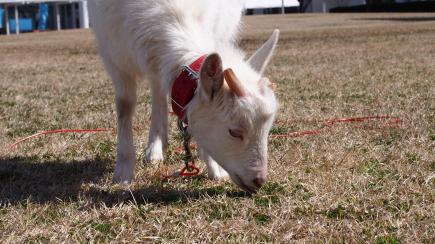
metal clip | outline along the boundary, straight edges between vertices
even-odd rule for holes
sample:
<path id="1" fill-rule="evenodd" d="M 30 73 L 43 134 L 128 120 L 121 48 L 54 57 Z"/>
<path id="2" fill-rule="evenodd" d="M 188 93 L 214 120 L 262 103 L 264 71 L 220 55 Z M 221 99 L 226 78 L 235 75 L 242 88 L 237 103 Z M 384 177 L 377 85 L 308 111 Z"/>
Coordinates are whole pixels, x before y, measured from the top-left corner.
<path id="1" fill-rule="evenodd" d="M 196 71 L 192 70 L 189 66 L 183 66 L 183 70 L 188 72 L 188 74 L 191 78 L 192 77 L 196 79 L 199 79 L 199 75 Z"/>

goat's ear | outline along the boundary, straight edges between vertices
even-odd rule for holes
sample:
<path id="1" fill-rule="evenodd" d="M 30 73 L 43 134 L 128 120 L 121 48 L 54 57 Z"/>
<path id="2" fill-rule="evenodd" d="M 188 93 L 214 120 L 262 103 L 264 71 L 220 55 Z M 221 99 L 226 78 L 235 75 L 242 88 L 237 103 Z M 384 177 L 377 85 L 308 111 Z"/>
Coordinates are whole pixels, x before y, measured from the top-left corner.
<path id="1" fill-rule="evenodd" d="M 276 28 L 273 33 L 269 39 L 265 44 L 252 55 L 248 61 L 252 68 L 254 68 L 258 73 L 263 74 L 270 60 L 277 45 L 277 44 L 279 37 L 280 31 Z"/>
<path id="2" fill-rule="evenodd" d="M 205 60 L 201 68 L 200 75 L 201 88 L 201 92 L 211 101 L 218 92 L 220 92 L 223 86 L 224 78 L 221 58 L 218 54 L 214 53 L 208 56 Z"/>

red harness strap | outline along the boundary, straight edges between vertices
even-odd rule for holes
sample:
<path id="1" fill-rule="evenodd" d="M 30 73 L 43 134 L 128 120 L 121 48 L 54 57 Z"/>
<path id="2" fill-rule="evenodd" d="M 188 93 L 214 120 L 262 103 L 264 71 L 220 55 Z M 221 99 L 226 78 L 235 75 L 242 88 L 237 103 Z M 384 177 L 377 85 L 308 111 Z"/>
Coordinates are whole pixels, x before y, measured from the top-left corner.
<path id="1" fill-rule="evenodd" d="M 183 66 L 183 68 L 181 72 L 174 82 L 172 87 L 171 96 L 171 100 L 173 112 L 177 115 L 179 119 L 186 123 L 187 123 L 187 119 L 185 115 L 185 107 L 193 98 L 198 85 L 199 75 L 200 70 L 205 59 L 208 55 L 203 55 L 197 59 L 191 64 L 187 66 Z"/>

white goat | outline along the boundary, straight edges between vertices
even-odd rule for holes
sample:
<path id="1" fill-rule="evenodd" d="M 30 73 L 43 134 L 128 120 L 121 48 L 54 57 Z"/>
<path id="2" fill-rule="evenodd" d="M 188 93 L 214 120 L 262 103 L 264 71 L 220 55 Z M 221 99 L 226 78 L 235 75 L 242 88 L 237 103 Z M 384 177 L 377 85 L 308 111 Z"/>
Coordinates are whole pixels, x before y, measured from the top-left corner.
<path id="1" fill-rule="evenodd" d="M 130 182 L 134 176 L 135 154 L 132 130 L 132 118 L 136 102 L 136 87 L 140 78 L 145 77 L 149 80 L 152 92 L 152 117 L 148 146 L 145 153 L 146 161 L 162 161 L 167 143 L 168 111 L 167 106 L 167 98 L 176 79 L 183 71 L 183 67 L 193 63 L 205 54 L 197 79 L 198 86 L 191 101 L 182 108 L 189 125 L 188 130 L 196 139 L 208 169 L 209 179 L 220 179 L 229 175 L 232 180 L 244 190 L 254 192 L 264 184 L 267 174 L 267 148 L 268 134 L 272 125 L 278 106 L 274 95 L 268 84 L 268 80 L 261 77 L 278 41 L 279 31 L 275 30 L 272 36 L 249 60 L 245 61 L 244 55 L 235 43 L 241 17 L 243 2 L 237 0 L 92 0 L 89 4 L 92 23 L 101 56 L 115 87 L 118 130 L 117 160 L 113 182 Z"/>

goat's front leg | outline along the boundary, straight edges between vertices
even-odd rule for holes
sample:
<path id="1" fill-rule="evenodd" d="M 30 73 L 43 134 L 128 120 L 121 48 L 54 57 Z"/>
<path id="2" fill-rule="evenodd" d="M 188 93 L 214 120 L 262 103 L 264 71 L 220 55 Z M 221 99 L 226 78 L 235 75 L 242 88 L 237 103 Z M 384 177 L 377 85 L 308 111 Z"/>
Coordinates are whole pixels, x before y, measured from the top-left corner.
<path id="1" fill-rule="evenodd" d="M 110 72 L 114 83 L 115 89 L 117 118 L 118 134 L 117 154 L 116 163 L 113 179 L 113 183 L 129 183 L 134 179 L 135 155 L 135 150 L 133 140 L 132 119 L 136 103 L 136 81 L 128 76 L 112 69 Z"/>
<path id="2" fill-rule="evenodd" d="M 152 100 L 152 104 L 151 127 L 149 133 L 149 139 L 148 146 L 145 152 L 145 162 L 158 162 L 163 161 L 164 157 L 164 150 L 166 149 L 168 142 L 168 138 L 167 134 L 168 128 L 168 117 L 167 98 L 161 87 L 160 83 L 158 79 L 153 79 L 151 82 Z"/>
<path id="3" fill-rule="evenodd" d="M 207 167 L 208 173 L 208 178 L 212 180 L 223 180 L 227 178 L 228 178 L 228 174 L 214 159 L 203 150 L 200 150 L 201 154 L 201 157 L 205 163 Z"/>

